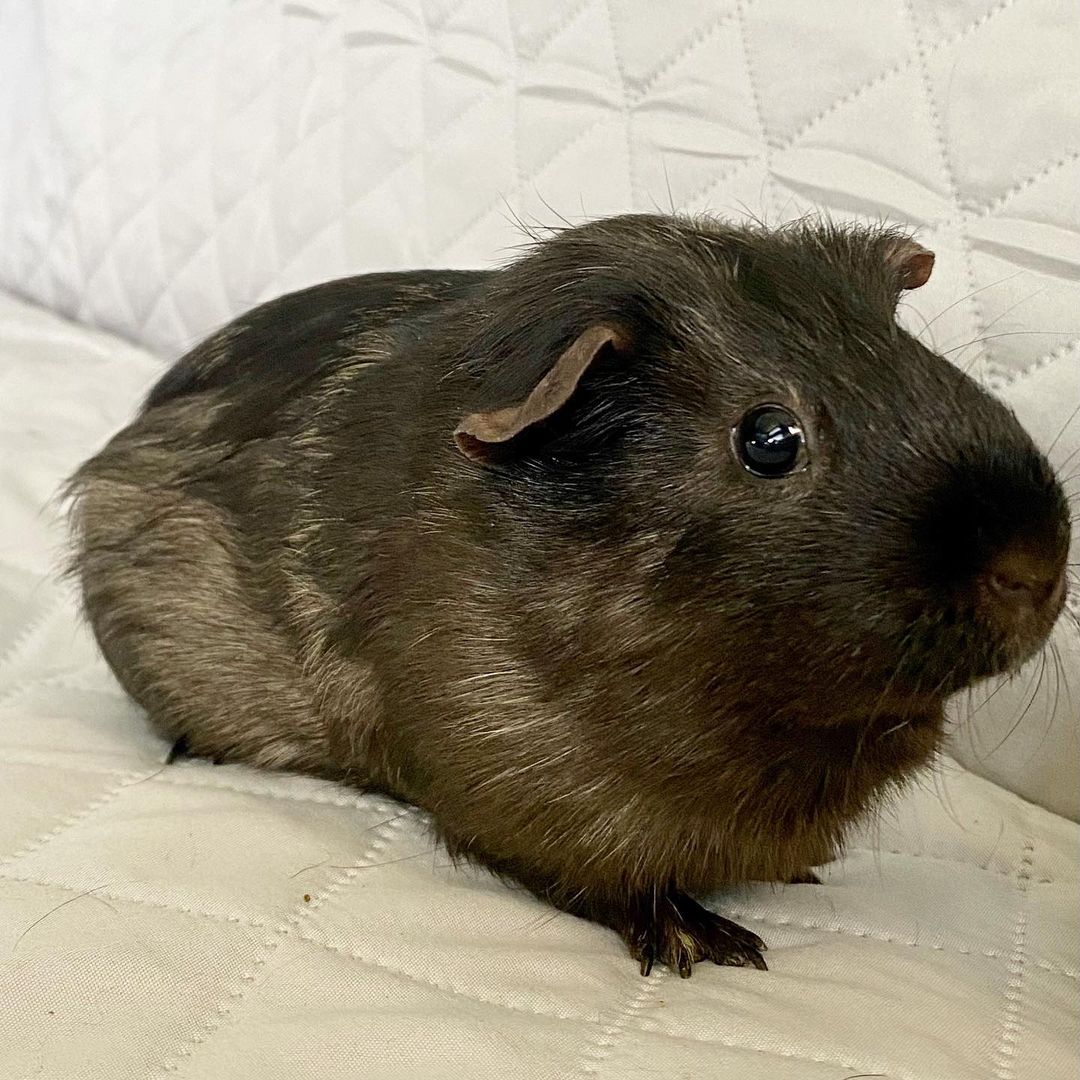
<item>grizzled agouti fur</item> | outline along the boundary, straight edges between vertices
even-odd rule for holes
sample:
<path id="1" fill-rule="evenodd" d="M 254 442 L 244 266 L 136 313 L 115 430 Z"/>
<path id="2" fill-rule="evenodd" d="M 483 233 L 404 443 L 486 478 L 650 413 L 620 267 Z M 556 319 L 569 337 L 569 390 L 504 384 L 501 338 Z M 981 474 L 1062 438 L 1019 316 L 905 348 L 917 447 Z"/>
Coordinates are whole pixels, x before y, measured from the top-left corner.
<path id="1" fill-rule="evenodd" d="M 316 774 L 391 793 L 428 809 L 448 847 L 520 882 L 554 904 L 617 929 L 647 972 L 655 959 L 688 974 L 696 960 L 763 966 L 760 939 L 689 898 L 731 882 L 813 880 L 809 868 L 834 856 L 850 823 L 935 756 L 947 694 L 1016 665 L 1041 646 L 1063 603 L 1067 532 L 1065 501 L 1050 469 L 1012 415 L 971 380 L 899 328 L 893 314 L 900 292 L 926 281 L 934 256 L 898 231 L 804 223 L 777 231 L 638 214 L 565 229 L 501 271 L 373 274 L 320 285 L 258 307 L 189 353 L 154 388 L 138 417 L 72 478 L 77 571 L 90 621 L 113 671 L 160 731 L 198 756 Z"/>

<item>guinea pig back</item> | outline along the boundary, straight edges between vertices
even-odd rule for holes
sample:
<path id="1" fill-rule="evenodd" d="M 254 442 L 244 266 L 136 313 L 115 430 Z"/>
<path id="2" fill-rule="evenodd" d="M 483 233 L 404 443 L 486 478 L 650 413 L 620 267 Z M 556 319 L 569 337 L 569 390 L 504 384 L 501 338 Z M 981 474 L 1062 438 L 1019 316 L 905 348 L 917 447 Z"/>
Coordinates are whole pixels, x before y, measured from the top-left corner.
<path id="1" fill-rule="evenodd" d="M 557 906 L 615 928 L 645 971 L 660 961 L 687 975 L 697 960 L 763 966 L 761 940 L 690 898 L 731 882 L 813 880 L 809 868 L 835 856 L 849 825 L 932 760 L 942 739 L 944 700 L 977 680 L 1014 670 L 1041 647 L 1064 602 L 1069 522 L 1063 493 L 1048 464 L 1004 405 L 896 325 L 897 298 L 929 277 L 934 257 L 899 230 L 802 223 L 775 231 L 665 216 L 628 215 L 561 231 L 502 270 L 368 275 L 318 286 L 256 308 L 183 357 L 153 390 L 138 417 L 72 478 L 75 570 L 102 653 L 159 730 L 201 757 L 321 774 L 390 793 L 426 808 L 448 848 L 522 884 Z"/>

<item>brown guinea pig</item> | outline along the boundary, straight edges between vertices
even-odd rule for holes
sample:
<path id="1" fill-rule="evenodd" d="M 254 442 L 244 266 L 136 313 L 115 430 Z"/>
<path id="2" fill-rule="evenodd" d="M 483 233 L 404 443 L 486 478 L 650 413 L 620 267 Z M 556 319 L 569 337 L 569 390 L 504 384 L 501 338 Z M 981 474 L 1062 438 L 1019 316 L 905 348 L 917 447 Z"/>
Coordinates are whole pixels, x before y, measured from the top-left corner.
<path id="1" fill-rule="evenodd" d="M 428 809 L 448 849 L 521 883 L 556 906 L 614 928 L 647 972 L 656 960 L 688 975 L 695 960 L 763 966 L 760 939 L 690 898 L 731 882 L 814 880 L 809 868 L 834 857 L 851 822 L 933 758 L 942 738 L 945 697 L 979 679 L 1014 669 L 1041 646 L 1062 606 L 1068 537 L 1065 497 L 1046 461 L 1007 409 L 895 324 L 897 297 L 927 280 L 934 257 L 897 230 L 802 223 L 776 231 L 637 214 L 564 230 L 501 271 L 376 274 L 320 285 L 258 307 L 189 353 L 154 387 L 140 415 L 72 478 L 77 573 L 96 638 L 119 679 L 160 730 L 198 756 L 311 773 L 390 793 Z"/>

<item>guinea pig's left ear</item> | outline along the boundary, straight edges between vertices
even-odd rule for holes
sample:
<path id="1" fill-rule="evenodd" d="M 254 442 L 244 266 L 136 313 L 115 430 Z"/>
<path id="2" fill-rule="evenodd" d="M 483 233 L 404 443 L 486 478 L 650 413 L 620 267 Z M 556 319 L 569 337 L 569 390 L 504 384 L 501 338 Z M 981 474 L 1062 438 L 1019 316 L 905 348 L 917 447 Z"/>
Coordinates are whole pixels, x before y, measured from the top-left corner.
<path id="1" fill-rule="evenodd" d="M 896 275 L 900 290 L 908 290 L 920 287 L 930 278 L 936 255 L 911 239 L 904 239 L 899 241 L 890 248 L 886 255 L 886 263 Z"/>
<path id="2" fill-rule="evenodd" d="M 465 417 L 454 432 L 455 441 L 460 451 L 468 458 L 483 463 L 491 460 L 500 445 L 510 441 L 530 427 L 548 418 L 569 401 L 586 370 L 606 348 L 622 348 L 623 336 L 610 325 L 596 324 L 583 331 L 559 356 L 554 364 L 520 403 L 488 411 L 474 412 Z"/>

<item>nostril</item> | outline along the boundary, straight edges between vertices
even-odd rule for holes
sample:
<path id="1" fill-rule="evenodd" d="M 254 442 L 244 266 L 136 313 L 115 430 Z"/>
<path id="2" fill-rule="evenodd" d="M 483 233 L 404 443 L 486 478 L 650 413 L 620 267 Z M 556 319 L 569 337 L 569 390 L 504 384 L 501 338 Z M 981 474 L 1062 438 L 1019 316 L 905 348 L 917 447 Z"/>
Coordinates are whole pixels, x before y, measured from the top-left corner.
<path id="1" fill-rule="evenodd" d="M 994 558 L 984 572 L 984 580 L 989 590 L 998 600 L 1014 605 L 1026 605 L 1041 607 L 1055 598 L 1060 599 L 1064 586 L 1064 568 L 1041 555 L 1024 549 L 1008 548 Z"/>
<path id="2" fill-rule="evenodd" d="M 1022 601 L 1020 600 L 1035 599 L 1035 594 L 1039 589 L 1038 584 L 1031 581 L 1021 580 L 999 572 L 991 572 L 988 577 L 988 582 L 992 590 L 1000 596 L 1006 599 Z"/>

